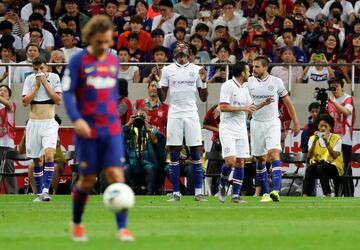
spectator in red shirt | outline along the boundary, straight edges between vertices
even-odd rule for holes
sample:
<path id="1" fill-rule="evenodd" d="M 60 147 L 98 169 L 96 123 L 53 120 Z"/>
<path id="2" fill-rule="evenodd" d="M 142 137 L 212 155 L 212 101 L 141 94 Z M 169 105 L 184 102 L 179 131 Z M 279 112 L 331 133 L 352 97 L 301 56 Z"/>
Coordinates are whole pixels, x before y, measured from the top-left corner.
<path id="1" fill-rule="evenodd" d="M 139 98 L 136 102 L 136 109 L 146 109 L 148 114 L 149 120 L 149 124 L 157 129 L 165 136 L 166 136 L 166 128 L 168 112 L 169 106 L 166 104 L 161 102 L 158 97 L 157 90 L 157 84 L 155 79 L 148 84 L 148 98 L 140 99 Z"/>
<path id="2" fill-rule="evenodd" d="M 126 79 L 120 78 L 119 81 L 119 99 L 118 110 L 120 117 L 121 124 L 122 126 L 128 123 L 129 120 L 132 115 L 132 104 L 130 100 L 128 98 L 128 83 Z"/>
<path id="3" fill-rule="evenodd" d="M 159 7 L 160 0 L 152 0 L 153 4 L 151 6 L 150 5 L 147 13 L 147 17 L 151 19 L 154 19 L 155 17 L 160 15 L 160 5 Z"/>
<path id="4" fill-rule="evenodd" d="M 264 17 L 265 27 L 267 31 L 271 36 L 269 37 L 274 41 L 277 37 L 280 31 L 282 24 L 283 20 L 279 15 L 278 17 L 279 9 L 279 4 L 277 0 L 267 0 L 266 3 L 265 13 Z"/>
<path id="5" fill-rule="evenodd" d="M 284 17 L 288 14 L 292 13 L 294 6 L 294 4 L 292 0 L 278 0 L 280 1 L 274 0 L 266 0 L 262 2 L 261 8 L 261 12 L 264 12 L 264 10 L 266 11 L 267 6 L 268 8 L 268 2 L 272 2 L 275 1 L 277 2 L 278 10 L 278 15 Z"/>
<path id="6" fill-rule="evenodd" d="M 259 15 L 260 11 L 260 8 L 256 0 L 249 0 L 245 1 L 242 7 L 243 12 L 243 16 L 246 17 L 253 18 L 258 15 Z"/>
<path id="7" fill-rule="evenodd" d="M 220 115 L 219 111 L 217 108 L 218 105 L 217 104 L 213 106 L 206 112 L 203 123 L 203 128 L 209 130 L 213 132 L 213 135 L 211 139 L 213 143 L 219 138 L 219 131 Z"/>
<path id="8" fill-rule="evenodd" d="M 130 46 L 129 47 L 128 37 L 130 33 L 134 32 L 138 33 L 139 37 L 139 41 L 138 48 L 144 52 L 144 53 L 148 53 L 150 49 L 154 47 L 154 43 L 152 39 L 150 34 L 142 29 L 142 27 L 143 21 L 141 17 L 137 15 L 135 15 L 131 17 L 130 22 L 130 27 L 131 31 L 126 31 L 119 35 L 118 41 L 117 48 L 125 47 L 129 48 Z"/>

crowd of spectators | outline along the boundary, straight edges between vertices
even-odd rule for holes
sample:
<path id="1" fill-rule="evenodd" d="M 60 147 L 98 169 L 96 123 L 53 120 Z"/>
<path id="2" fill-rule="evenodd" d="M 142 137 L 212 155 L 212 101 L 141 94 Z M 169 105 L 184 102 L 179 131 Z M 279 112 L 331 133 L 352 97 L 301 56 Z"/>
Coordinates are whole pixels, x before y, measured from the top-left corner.
<path id="1" fill-rule="evenodd" d="M 258 55 L 266 55 L 275 63 L 357 63 L 360 59 L 360 20 L 359 16 L 360 2 L 355 1 L 337 0 L 326 1 L 322 0 L 264 0 L 154 0 L 150 1 L 138 0 L 27 0 L 9 0 L 0 2 L 0 24 L 1 62 L 29 62 L 39 54 L 49 62 L 68 62 L 74 54 L 86 46 L 81 39 L 81 29 L 91 16 L 102 14 L 109 16 L 114 24 L 114 45 L 110 52 L 116 54 L 122 62 L 172 62 L 175 43 L 183 40 L 190 44 L 192 53 L 191 61 L 197 63 L 234 63 L 236 59 L 251 62 Z M 348 84 L 351 80 L 351 67 L 336 67 L 311 66 L 293 68 L 293 83 L 323 83 L 335 75 L 342 78 Z M 119 77 L 126 79 L 130 83 L 148 83 L 153 75 L 154 67 L 138 66 L 123 66 Z M 208 67 L 208 81 L 214 83 L 223 82 L 232 75 L 222 67 Z M 22 83 L 30 70 L 22 66 L 13 75 L 12 83 Z M 276 66 L 272 73 L 287 82 L 288 66 Z M 0 83 L 8 82 L 8 73 L 3 66 L 0 70 Z M 62 76 L 62 68 L 53 68 L 54 72 Z M 359 69 L 356 67 L 356 83 L 359 79 Z"/>

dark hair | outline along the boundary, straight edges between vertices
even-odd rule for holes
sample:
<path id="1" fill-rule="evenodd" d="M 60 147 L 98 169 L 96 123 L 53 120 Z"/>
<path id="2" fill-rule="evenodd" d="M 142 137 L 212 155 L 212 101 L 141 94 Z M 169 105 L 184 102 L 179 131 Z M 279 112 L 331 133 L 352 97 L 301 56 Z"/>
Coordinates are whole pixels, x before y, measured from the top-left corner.
<path id="1" fill-rule="evenodd" d="M 338 53 L 336 56 L 336 61 L 341 60 L 341 59 L 347 61 L 347 56 L 346 55 L 342 53 Z"/>
<path id="2" fill-rule="evenodd" d="M 331 129 L 332 132 L 335 124 L 334 118 L 328 114 L 322 114 L 318 116 L 316 120 L 316 128 L 318 128 L 318 126 L 320 122 L 320 121 L 324 121 L 330 125 Z"/>
<path id="3" fill-rule="evenodd" d="M 130 55 L 130 52 L 128 48 L 126 47 L 120 47 L 117 52 L 119 53 L 121 51 L 125 51 L 129 54 L 127 55 Z"/>
<path id="4" fill-rule="evenodd" d="M 231 50 L 229 46 L 227 45 L 229 44 L 222 44 L 217 48 L 216 53 L 219 53 L 221 49 L 225 49 L 231 56 Z"/>
<path id="5" fill-rule="evenodd" d="M 195 28 L 195 32 L 197 32 L 203 30 L 207 32 L 209 32 L 209 28 L 208 25 L 207 25 L 204 23 L 198 23 Z"/>
<path id="6" fill-rule="evenodd" d="M 66 28 L 60 31 L 61 35 L 65 34 L 69 35 L 73 35 L 71 36 L 75 37 L 75 33 L 73 32 L 74 31 L 68 28 Z"/>
<path id="7" fill-rule="evenodd" d="M 39 21 L 43 22 L 44 21 L 44 17 L 39 13 L 32 13 L 29 17 L 28 21 L 30 22 L 31 21 Z"/>
<path id="8" fill-rule="evenodd" d="M 186 17 L 181 15 L 177 17 L 174 22 L 174 26 L 176 27 L 177 23 L 182 20 L 185 21 L 187 26 L 188 26 L 188 21 Z"/>
<path id="9" fill-rule="evenodd" d="M 262 65 L 262 66 L 267 67 L 269 67 L 270 60 L 269 59 L 267 56 L 259 55 L 261 56 L 257 56 L 254 60 L 255 61 L 260 61 Z"/>
<path id="10" fill-rule="evenodd" d="M 130 17 L 130 23 L 132 23 L 143 24 L 143 20 L 140 15 L 134 15 Z"/>
<path id="11" fill-rule="evenodd" d="M 199 40 L 203 41 L 203 37 L 201 35 L 194 33 L 196 34 L 194 34 L 189 38 L 189 42 L 190 42 L 195 39 L 199 39 Z"/>
<path id="12" fill-rule="evenodd" d="M 74 17 L 67 15 L 65 15 L 62 19 L 61 21 L 67 24 L 71 21 L 73 21 L 77 24 L 78 24 L 77 19 Z"/>
<path id="13" fill-rule="evenodd" d="M 223 1 L 221 7 L 222 5 L 222 9 L 225 5 L 233 5 L 231 6 L 236 7 L 235 1 L 233 0 L 225 0 Z"/>
<path id="14" fill-rule="evenodd" d="M 294 29 L 287 28 L 282 31 L 282 35 L 284 35 L 284 33 L 291 33 L 293 35 L 294 41 L 296 38 L 296 33 Z"/>
<path id="15" fill-rule="evenodd" d="M 227 44 L 228 46 L 228 41 L 224 38 L 219 37 L 219 38 L 214 39 L 213 42 L 214 47 L 215 45 L 219 40 L 222 44 Z"/>
<path id="16" fill-rule="evenodd" d="M 40 9 L 46 12 L 45 13 L 46 15 L 47 10 L 44 4 L 43 3 L 39 3 L 32 6 L 32 8 L 33 12 L 35 9 Z"/>
<path id="17" fill-rule="evenodd" d="M 154 53 L 161 52 L 165 53 L 166 56 L 167 54 L 167 49 L 163 46 L 157 46 L 153 48 L 152 53 L 154 55 L 156 54 Z"/>
<path id="18" fill-rule="evenodd" d="M 9 97 L 11 97 L 12 93 L 12 91 L 8 85 L 2 84 L 1 86 L 0 84 L 0 88 L 5 87 L 7 89 L 9 93 Z"/>
<path id="19" fill-rule="evenodd" d="M 328 82 L 328 85 L 331 86 L 331 84 L 340 84 L 342 89 L 344 87 L 344 83 L 342 78 L 338 77 L 333 77 L 335 78 L 331 78 Z"/>
<path id="20" fill-rule="evenodd" d="M 29 43 L 26 47 L 25 51 L 27 52 L 30 47 L 35 47 L 39 50 L 37 51 L 40 52 L 40 48 L 37 44 L 33 43 Z"/>
<path id="21" fill-rule="evenodd" d="M 197 48 L 193 45 L 189 44 L 188 46 L 190 55 L 196 55 L 198 51 L 197 52 Z"/>
<path id="22" fill-rule="evenodd" d="M 176 37 L 176 33 L 181 32 L 185 35 L 186 35 L 186 30 L 183 28 L 175 28 L 173 31 L 174 36 Z"/>
<path id="23" fill-rule="evenodd" d="M 41 38 L 43 38 L 43 34 L 41 30 L 42 29 L 33 28 L 35 29 L 30 29 L 29 33 L 30 37 L 33 32 L 37 32 L 41 34 Z"/>
<path id="24" fill-rule="evenodd" d="M 118 6 L 118 4 L 117 0 L 109 0 L 105 1 L 105 5 L 104 3 L 105 8 L 108 4 L 113 4 L 117 6 Z"/>
<path id="25" fill-rule="evenodd" d="M 139 34 L 135 32 L 131 32 L 128 36 L 128 41 L 132 40 L 131 39 L 139 41 Z"/>
<path id="26" fill-rule="evenodd" d="M 281 56 L 284 52 L 288 51 L 291 51 L 295 57 L 296 54 L 294 48 L 290 46 L 284 46 L 286 47 L 282 47 L 280 50 L 280 54 Z"/>
<path id="27" fill-rule="evenodd" d="M 312 109 L 319 109 L 320 107 L 320 103 L 318 102 L 312 102 L 310 105 L 309 103 L 308 110 L 310 113 Z"/>
<path id="28" fill-rule="evenodd" d="M 278 9 L 279 7 L 279 2 L 276 0 L 267 0 L 266 5 L 267 8 L 269 5 L 273 5 L 277 7 Z"/>
<path id="29" fill-rule="evenodd" d="M 6 44 L 4 43 L 10 44 L 12 45 L 15 41 L 15 39 L 13 35 L 11 34 L 7 34 L 3 35 L 0 39 L 0 43 L 2 44 Z"/>
<path id="30" fill-rule="evenodd" d="M 5 20 L 1 22 L 0 23 L 0 30 L 13 29 L 13 24 L 9 21 Z"/>
<path id="31" fill-rule="evenodd" d="M 2 43 L 1 48 L 0 46 L 0 51 L 1 53 L 3 49 L 6 49 L 11 51 L 13 55 L 15 53 L 15 49 L 12 44 L 13 43 Z"/>
<path id="32" fill-rule="evenodd" d="M 38 66 L 42 64 L 46 64 L 46 61 L 43 57 L 39 56 L 37 57 L 32 61 L 32 65 L 34 66 Z"/>
<path id="33" fill-rule="evenodd" d="M 151 36 L 153 37 L 159 35 L 163 37 L 165 36 L 165 34 L 163 30 L 158 28 L 156 29 L 155 29 L 151 32 Z"/>
<path id="34" fill-rule="evenodd" d="M 135 4 L 135 8 L 137 5 L 138 4 L 140 3 L 144 5 L 147 10 L 149 9 L 149 6 L 147 2 L 143 0 L 137 0 Z"/>
<path id="35" fill-rule="evenodd" d="M 119 96 L 122 96 L 127 97 L 128 95 L 128 82 L 127 80 L 123 78 L 119 78 L 118 81 L 118 85 L 119 83 L 118 92 Z"/>
<path id="36" fill-rule="evenodd" d="M 330 12 L 332 9 L 340 9 L 342 13 L 343 11 L 343 7 L 341 3 L 339 2 L 334 1 L 330 6 L 329 9 Z"/>
<path id="37" fill-rule="evenodd" d="M 110 19 L 110 18 L 104 15 L 98 15 L 100 16 L 95 16 L 90 19 L 86 24 L 82 30 L 83 41 L 87 43 L 89 42 L 90 38 L 95 36 L 95 34 L 100 33 L 104 33 L 109 31 L 113 31 L 113 23 Z"/>
<path id="38" fill-rule="evenodd" d="M 248 63 L 241 61 L 236 61 L 236 62 L 232 67 L 232 72 L 234 77 L 238 77 L 242 75 L 241 74 L 243 71 L 244 73 L 247 65 L 248 67 Z"/>
<path id="39" fill-rule="evenodd" d="M 324 41 L 325 41 L 331 36 L 333 36 L 335 38 L 336 42 L 336 47 L 334 49 L 335 52 L 338 52 L 340 49 L 340 40 L 337 34 L 335 33 L 327 33 L 326 35 L 325 33 Z"/>

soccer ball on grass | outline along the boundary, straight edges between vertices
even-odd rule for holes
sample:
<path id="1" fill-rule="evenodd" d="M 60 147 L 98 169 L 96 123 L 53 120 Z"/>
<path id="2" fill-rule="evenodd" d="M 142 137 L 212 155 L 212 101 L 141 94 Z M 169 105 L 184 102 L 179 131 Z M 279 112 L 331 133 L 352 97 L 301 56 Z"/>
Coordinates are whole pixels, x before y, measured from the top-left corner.
<path id="1" fill-rule="evenodd" d="M 106 189 L 103 196 L 103 200 L 105 207 L 114 212 L 119 212 L 123 210 L 132 208 L 134 206 L 135 202 L 135 197 L 134 193 L 131 188 L 127 185 L 123 183 L 115 183 L 110 185 L 106 188 Z"/>

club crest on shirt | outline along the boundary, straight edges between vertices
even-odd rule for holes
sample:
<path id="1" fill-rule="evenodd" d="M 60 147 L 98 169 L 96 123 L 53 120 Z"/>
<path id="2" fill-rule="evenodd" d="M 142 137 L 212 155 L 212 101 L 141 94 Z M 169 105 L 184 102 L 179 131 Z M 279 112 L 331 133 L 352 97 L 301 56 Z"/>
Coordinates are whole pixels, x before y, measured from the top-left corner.
<path id="1" fill-rule="evenodd" d="M 230 152 L 230 148 L 228 147 L 227 147 L 224 149 L 225 153 L 229 153 Z"/>
<path id="2" fill-rule="evenodd" d="M 116 74 L 117 68 L 114 66 L 110 66 L 109 68 L 111 73 L 114 74 Z"/>
<path id="3" fill-rule="evenodd" d="M 273 85 L 269 85 L 268 88 L 269 91 L 273 91 L 274 90 L 274 86 Z"/>
<path id="4" fill-rule="evenodd" d="M 88 163 L 84 161 L 82 161 L 81 163 L 80 161 L 79 167 L 82 169 L 86 169 L 88 167 Z"/>
<path id="5" fill-rule="evenodd" d="M 195 72 L 189 72 L 190 77 L 194 77 L 195 76 Z"/>

